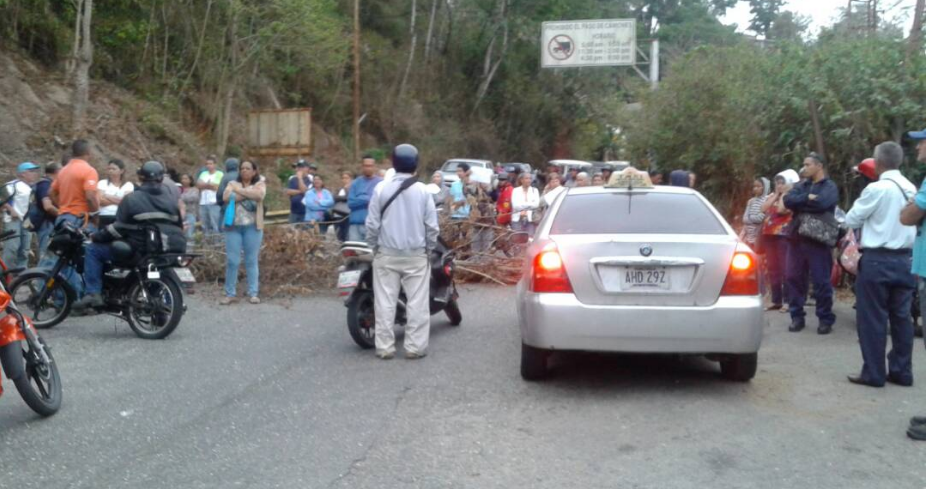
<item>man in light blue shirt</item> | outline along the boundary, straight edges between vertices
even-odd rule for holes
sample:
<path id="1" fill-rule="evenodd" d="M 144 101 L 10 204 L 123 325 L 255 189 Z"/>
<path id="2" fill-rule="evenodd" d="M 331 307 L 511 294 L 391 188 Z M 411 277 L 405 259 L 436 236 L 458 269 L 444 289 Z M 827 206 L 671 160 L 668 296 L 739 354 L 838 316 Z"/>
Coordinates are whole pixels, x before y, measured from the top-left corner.
<path id="1" fill-rule="evenodd" d="M 874 387 L 883 387 L 886 382 L 904 386 L 913 386 L 912 355 L 914 334 L 911 313 L 911 308 L 916 281 L 910 270 L 913 246 L 916 235 L 915 228 L 901 224 L 898 217 L 908 201 L 915 194 L 916 188 L 898 171 L 903 159 L 903 151 L 899 144 L 887 141 L 877 146 L 874 153 L 876 173 L 880 180 L 867 186 L 846 217 L 846 224 L 853 229 L 862 229 L 861 246 L 862 256 L 855 288 L 857 297 L 857 326 L 863 364 L 860 375 L 847 378 L 852 383 Z M 887 356 L 888 369 L 884 368 L 888 322 L 892 341 L 892 350 Z"/>
<path id="2" fill-rule="evenodd" d="M 458 180 L 452 183 L 450 189 L 450 193 L 452 204 L 452 208 L 451 219 L 469 219 L 471 211 L 471 206 L 468 202 L 465 193 L 466 186 L 469 184 L 470 172 L 470 166 L 466 163 L 460 163 L 457 167 Z"/>
<path id="3" fill-rule="evenodd" d="M 924 225 L 924 217 L 926 217 L 926 179 L 916 196 L 903 211 L 901 215 L 901 220 L 904 224 L 918 226 L 917 238 L 914 247 L 912 272 L 919 277 L 919 296 L 921 312 L 926 310 L 926 269 L 926 225 Z M 907 433 L 910 438 L 926 442 L 926 416 L 912 417 Z M 926 163 L 926 129 L 919 131 L 909 132 L 908 136 L 916 142 L 917 160 L 922 163 Z"/>

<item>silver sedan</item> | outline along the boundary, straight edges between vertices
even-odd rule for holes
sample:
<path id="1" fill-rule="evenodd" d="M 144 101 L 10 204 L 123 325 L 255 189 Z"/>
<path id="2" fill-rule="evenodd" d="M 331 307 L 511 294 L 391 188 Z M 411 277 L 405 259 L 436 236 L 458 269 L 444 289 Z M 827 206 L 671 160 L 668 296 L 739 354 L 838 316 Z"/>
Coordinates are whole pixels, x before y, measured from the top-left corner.
<path id="1" fill-rule="evenodd" d="M 528 249 L 523 274 L 518 285 L 518 312 L 522 342 L 521 373 L 526 380 L 543 379 L 548 373 L 548 356 L 554 351 L 595 351 L 705 355 L 720 362 L 722 376 L 742 382 L 754 378 L 762 336 L 763 312 L 757 258 L 710 203 L 696 191 L 686 188 L 650 186 L 642 188 L 619 188 L 597 187 L 573 188 L 559 196 L 542 220 Z"/>

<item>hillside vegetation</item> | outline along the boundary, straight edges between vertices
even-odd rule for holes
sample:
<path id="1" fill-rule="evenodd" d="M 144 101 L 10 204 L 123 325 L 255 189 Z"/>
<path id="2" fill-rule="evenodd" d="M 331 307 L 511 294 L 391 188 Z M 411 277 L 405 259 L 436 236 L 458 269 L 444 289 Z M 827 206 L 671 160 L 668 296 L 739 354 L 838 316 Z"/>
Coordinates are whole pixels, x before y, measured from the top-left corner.
<path id="1" fill-rule="evenodd" d="M 754 14 L 746 36 L 718 20 L 736 0 L 365 0 L 360 3 L 363 149 L 384 151 L 393 143 L 408 141 L 419 144 L 430 167 L 453 155 L 541 163 L 554 157 L 633 160 L 642 167 L 691 168 L 721 205 L 733 207 L 752 175 L 794 165 L 809 148 L 825 150 L 839 179 L 881 139 L 899 139 L 906 128 L 926 125 L 926 65 L 922 37 L 923 0 L 915 1 L 920 13 L 910 33 L 882 18 L 873 22 L 856 11 L 811 38 L 807 20 L 781 9 L 781 1 L 749 0 Z M 180 165 L 195 165 L 204 152 L 240 154 L 243 147 L 243 118 L 250 108 L 313 107 L 319 161 L 331 169 L 352 163 L 352 0 L 0 0 L 0 48 L 8 53 L 0 62 L 19 66 L 0 75 L 4 90 L 29 86 L 34 94 L 1 101 L 0 123 L 12 129 L 0 137 L 2 158 L 12 161 L 34 154 L 50 157 L 61 150 L 55 144 L 82 134 L 102 142 L 109 153 L 136 159 L 159 157 Z M 634 17 L 640 40 L 660 39 L 663 50 L 663 80 L 656 92 L 629 68 L 540 69 L 538 38 L 543 20 Z M 89 109 L 78 126 L 69 110 L 79 98 L 82 67 L 89 71 Z"/>

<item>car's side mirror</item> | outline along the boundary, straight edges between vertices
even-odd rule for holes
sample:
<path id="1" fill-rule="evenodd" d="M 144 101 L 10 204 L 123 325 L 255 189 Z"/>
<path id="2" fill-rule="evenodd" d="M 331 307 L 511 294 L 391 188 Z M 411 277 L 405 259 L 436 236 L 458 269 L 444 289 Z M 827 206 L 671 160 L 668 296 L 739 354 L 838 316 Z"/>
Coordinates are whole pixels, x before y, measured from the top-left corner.
<path id="1" fill-rule="evenodd" d="M 522 232 L 518 232 L 512 234 L 509 238 L 509 243 L 514 244 L 522 245 L 530 243 L 531 236 L 527 233 Z"/>

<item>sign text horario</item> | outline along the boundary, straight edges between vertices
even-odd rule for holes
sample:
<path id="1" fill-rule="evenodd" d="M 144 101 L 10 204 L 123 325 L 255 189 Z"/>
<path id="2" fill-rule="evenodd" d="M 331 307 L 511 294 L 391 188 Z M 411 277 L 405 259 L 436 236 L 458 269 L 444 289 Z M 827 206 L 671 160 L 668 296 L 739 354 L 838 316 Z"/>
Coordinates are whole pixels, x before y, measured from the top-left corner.
<path id="1" fill-rule="evenodd" d="M 542 28 L 541 50 L 542 50 L 542 67 L 624 66 L 633 65 L 635 61 L 636 43 L 635 19 L 612 19 L 610 20 L 587 20 L 544 22 Z"/>

